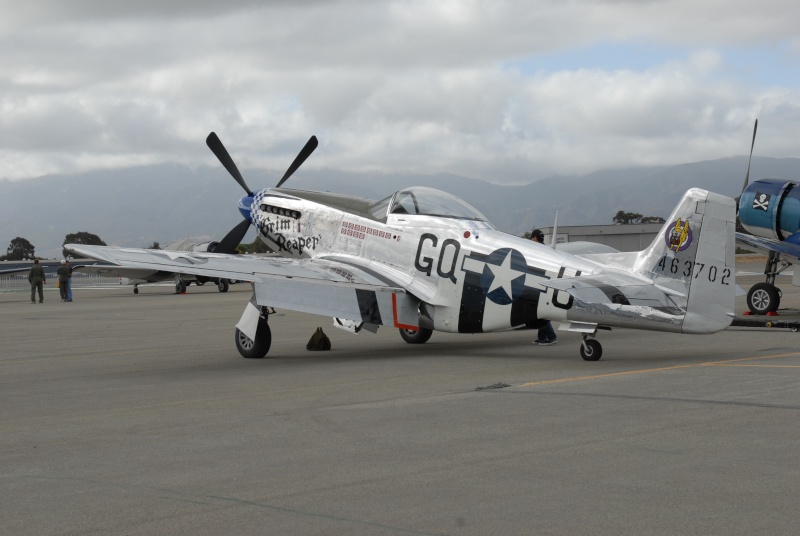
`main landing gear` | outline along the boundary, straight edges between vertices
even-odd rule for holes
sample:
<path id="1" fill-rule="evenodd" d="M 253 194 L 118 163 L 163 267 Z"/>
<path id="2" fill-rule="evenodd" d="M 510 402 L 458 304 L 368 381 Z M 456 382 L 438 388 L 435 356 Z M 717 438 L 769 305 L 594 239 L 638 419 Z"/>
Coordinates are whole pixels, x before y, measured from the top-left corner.
<path id="1" fill-rule="evenodd" d="M 767 259 L 764 271 L 766 278 L 766 282 L 753 285 L 747 295 L 747 304 L 751 314 L 758 315 L 763 315 L 776 312 L 779 308 L 782 295 L 781 290 L 774 285 L 776 276 L 788 267 L 790 263 L 780 261 L 780 254 L 774 252 L 770 252 Z"/>
<path id="2" fill-rule="evenodd" d="M 219 292 L 223 293 L 228 291 L 229 287 L 229 283 L 227 279 L 223 279 L 221 278 L 217 281 L 217 285 Z"/>
<path id="3" fill-rule="evenodd" d="M 410 344 L 423 344 L 429 340 L 433 331 L 430 329 L 420 328 L 418 329 L 399 329 L 400 334 L 404 341 Z"/>
<path id="4" fill-rule="evenodd" d="M 251 339 L 238 328 L 235 329 L 235 341 L 236 347 L 240 354 L 245 358 L 264 358 L 267 354 L 271 346 L 271 331 L 268 322 L 268 316 L 275 311 L 268 307 L 260 307 L 261 311 L 259 316 L 255 340 Z"/>
<path id="5" fill-rule="evenodd" d="M 606 326 L 593 326 L 593 329 L 588 325 L 584 328 L 577 331 L 581 331 L 582 341 L 580 349 L 580 354 L 583 360 L 588 361 L 597 361 L 601 359 L 603 351 L 600 342 L 594 338 L 596 336 L 598 329 L 611 330 L 611 328 Z"/>
<path id="6" fill-rule="evenodd" d="M 591 339 L 589 334 L 584 334 L 582 344 L 580 348 L 580 356 L 586 361 L 598 361 L 602 356 L 602 345 L 595 339 Z"/>

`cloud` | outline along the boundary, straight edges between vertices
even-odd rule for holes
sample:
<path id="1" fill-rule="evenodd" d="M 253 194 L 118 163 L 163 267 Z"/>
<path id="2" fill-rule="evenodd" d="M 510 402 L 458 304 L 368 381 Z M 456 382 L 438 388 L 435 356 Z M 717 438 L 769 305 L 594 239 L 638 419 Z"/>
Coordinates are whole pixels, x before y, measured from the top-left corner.
<path id="1" fill-rule="evenodd" d="M 70 3 L 36 0 L 19 4 L 0 1 L 5 16 L 0 21 L 0 177 L 18 179 L 52 173 L 171 161 L 189 164 L 216 163 L 203 141 L 209 131 L 216 130 L 240 165 L 283 170 L 312 133 L 320 137 L 321 147 L 306 165 L 364 171 L 452 172 L 499 182 L 526 182 L 552 174 L 582 173 L 605 167 L 677 163 L 747 153 L 752 121 L 758 116 L 762 124 L 757 147 L 764 156 L 793 156 L 800 129 L 800 99 L 797 84 L 769 77 L 769 72 L 797 66 L 800 47 L 793 24 L 800 12 L 800 5 L 774 0 L 754 4 L 742 1 L 540 1 L 525 5 L 510 1 L 367 1 L 303 2 L 209 1 L 116 3 L 84 0 Z"/>

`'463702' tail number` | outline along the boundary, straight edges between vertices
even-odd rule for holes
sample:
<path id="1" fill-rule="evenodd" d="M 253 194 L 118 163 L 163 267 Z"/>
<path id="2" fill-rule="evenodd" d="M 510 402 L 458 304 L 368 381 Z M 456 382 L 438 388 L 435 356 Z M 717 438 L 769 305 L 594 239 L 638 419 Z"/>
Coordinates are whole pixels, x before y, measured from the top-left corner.
<path id="1" fill-rule="evenodd" d="M 686 278 L 691 276 L 695 279 L 706 278 L 710 282 L 725 285 L 730 285 L 731 269 L 727 267 L 720 267 L 704 263 L 687 260 L 683 260 L 673 257 L 662 256 L 657 266 L 656 270 L 664 273 Z"/>

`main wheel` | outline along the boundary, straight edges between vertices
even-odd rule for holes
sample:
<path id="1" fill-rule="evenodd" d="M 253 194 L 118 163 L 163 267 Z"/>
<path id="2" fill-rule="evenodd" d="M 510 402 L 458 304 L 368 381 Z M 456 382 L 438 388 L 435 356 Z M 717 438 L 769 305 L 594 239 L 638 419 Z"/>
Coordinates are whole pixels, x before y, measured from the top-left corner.
<path id="1" fill-rule="evenodd" d="M 582 358 L 586 361 L 597 361 L 601 358 L 602 354 L 602 346 L 597 340 L 593 339 L 586 339 L 580 348 L 580 353 Z"/>
<path id="2" fill-rule="evenodd" d="M 237 349 L 242 356 L 246 358 L 262 358 L 266 356 L 271 346 L 271 330 L 268 323 L 264 318 L 259 318 L 256 335 L 256 339 L 252 340 L 237 328 L 235 330 L 235 341 Z"/>
<path id="3" fill-rule="evenodd" d="M 223 293 L 228 291 L 229 287 L 229 283 L 228 283 L 227 279 L 219 279 L 218 284 L 218 288 L 219 292 Z"/>
<path id="4" fill-rule="evenodd" d="M 185 293 L 186 291 L 187 286 L 185 282 L 181 281 L 180 281 L 176 284 L 175 289 L 178 294 Z"/>
<path id="5" fill-rule="evenodd" d="M 749 291 L 747 297 L 747 304 L 752 314 L 763 315 L 768 313 L 777 311 L 780 304 L 780 291 L 774 285 L 764 282 L 753 285 Z"/>
<path id="6" fill-rule="evenodd" d="M 412 344 L 423 344 L 429 340 L 432 334 L 432 329 L 420 328 L 418 330 L 410 329 L 400 329 L 400 335 L 407 343 Z"/>

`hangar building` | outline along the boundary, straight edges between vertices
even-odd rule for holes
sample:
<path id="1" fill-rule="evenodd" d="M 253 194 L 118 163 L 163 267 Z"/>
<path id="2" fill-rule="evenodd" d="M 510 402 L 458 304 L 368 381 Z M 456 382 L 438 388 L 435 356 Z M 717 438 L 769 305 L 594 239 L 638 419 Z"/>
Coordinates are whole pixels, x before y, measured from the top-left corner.
<path id="1" fill-rule="evenodd" d="M 585 226 L 557 226 L 557 243 L 585 241 L 604 244 L 623 252 L 642 250 L 650 244 L 665 223 L 647 223 L 642 224 L 595 225 Z M 545 235 L 545 244 L 550 244 L 553 231 L 552 227 L 539 228 Z"/>

